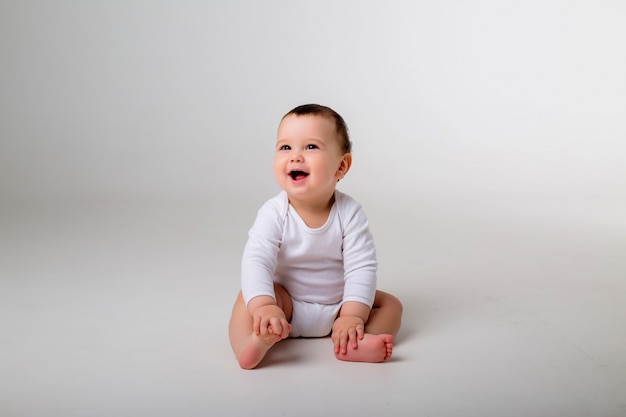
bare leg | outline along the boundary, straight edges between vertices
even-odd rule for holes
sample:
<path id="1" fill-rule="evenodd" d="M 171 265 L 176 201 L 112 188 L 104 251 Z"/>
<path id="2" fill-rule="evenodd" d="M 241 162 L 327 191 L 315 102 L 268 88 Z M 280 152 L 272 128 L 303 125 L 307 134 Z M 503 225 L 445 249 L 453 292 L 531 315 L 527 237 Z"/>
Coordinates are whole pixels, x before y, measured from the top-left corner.
<path id="1" fill-rule="evenodd" d="M 246 369 L 253 369 L 258 365 L 272 346 L 276 343 L 281 340 L 280 336 L 274 335 L 261 336 L 253 333 L 253 319 L 247 308 L 240 292 L 235 303 L 229 325 L 229 335 L 231 346 L 233 350 L 241 368 Z M 281 285 L 275 284 L 275 291 L 277 300 L 277 304 L 285 313 L 287 320 L 291 321 L 292 307 L 291 298 Z"/>
<path id="2" fill-rule="evenodd" d="M 383 362 L 389 359 L 392 354 L 394 337 L 400 329 L 402 312 L 402 304 L 397 298 L 390 294 L 377 290 L 373 306 L 368 319 L 365 325 L 365 335 L 363 340 L 359 340 L 357 349 L 349 348 L 346 354 L 335 354 L 338 359 L 347 361 L 370 362 Z"/>

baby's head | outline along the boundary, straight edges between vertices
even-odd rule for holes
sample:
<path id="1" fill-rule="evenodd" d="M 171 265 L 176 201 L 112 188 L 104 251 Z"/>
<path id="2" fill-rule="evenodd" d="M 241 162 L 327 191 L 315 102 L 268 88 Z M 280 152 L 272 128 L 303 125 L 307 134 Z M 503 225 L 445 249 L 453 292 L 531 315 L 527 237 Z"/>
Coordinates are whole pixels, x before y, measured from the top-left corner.
<path id="1" fill-rule="evenodd" d="M 336 132 L 340 142 L 340 146 L 344 154 L 345 153 L 351 153 L 352 144 L 350 140 L 348 128 L 344 120 L 341 115 L 331 108 L 317 104 L 306 104 L 297 107 L 285 114 L 281 120 L 284 120 L 287 116 L 294 115 L 299 116 L 310 115 L 322 117 L 326 118 L 334 122 L 336 128 Z"/>
<path id="2" fill-rule="evenodd" d="M 286 191 L 292 204 L 304 203 L 318 205 L 332 200 L 337 181 L 342 180 L 350 168 L 352 160 L 351 153 L 351 144 L 346 123 L 338 113 L 327 107 L 315 104 L 307 104 L 295 108 L 283 116 L 278 128 L 274 168 L 275 177 L 280 187 Z"/>

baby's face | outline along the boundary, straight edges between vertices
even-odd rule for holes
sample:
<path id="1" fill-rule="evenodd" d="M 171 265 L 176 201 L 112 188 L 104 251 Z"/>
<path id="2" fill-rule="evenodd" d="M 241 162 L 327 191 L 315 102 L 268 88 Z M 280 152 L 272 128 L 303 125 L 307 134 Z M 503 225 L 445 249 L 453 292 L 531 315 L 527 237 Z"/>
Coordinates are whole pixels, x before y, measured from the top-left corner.
<path id="1" fill-rule="evenodd" d="M 334 122 L 327 118 L 314 115 L 292 115 L 285 116 L 279 127 L 274 164 L 274 172 L 276 180 L 280 187 L 288 193 L 290 200 L 308 204 L 323 204 L 331 199 L 338 179 L 343 178 L 350 166 L 351 158 L 349 154 L 344 154 L 341 149 Z"/>

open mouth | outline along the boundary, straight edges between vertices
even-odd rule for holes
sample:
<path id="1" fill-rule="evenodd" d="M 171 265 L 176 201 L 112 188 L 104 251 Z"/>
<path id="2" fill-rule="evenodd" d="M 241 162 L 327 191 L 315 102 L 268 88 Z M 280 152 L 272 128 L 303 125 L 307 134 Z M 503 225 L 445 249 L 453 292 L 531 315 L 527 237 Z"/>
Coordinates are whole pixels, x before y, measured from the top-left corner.
<path id="1" fill-rule="evenodd" d="M 289 176 L 295 181 L 301 180 L 307 177 L 310 174 L 300 170 L 294 170 L 289 173 Z"/>

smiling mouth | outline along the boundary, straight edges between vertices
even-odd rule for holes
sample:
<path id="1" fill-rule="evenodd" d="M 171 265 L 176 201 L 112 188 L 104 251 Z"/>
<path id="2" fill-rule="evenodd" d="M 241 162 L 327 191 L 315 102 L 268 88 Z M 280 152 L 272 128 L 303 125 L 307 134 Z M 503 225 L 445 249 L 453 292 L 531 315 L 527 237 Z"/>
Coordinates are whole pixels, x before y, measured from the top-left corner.
<path id="1" fill-rule="evenodd" d="M 294 181 L 301 180 L 305 178 L 310 174 L 300 170 L 294 170 L 290 172 L 289 175 Z"/>

